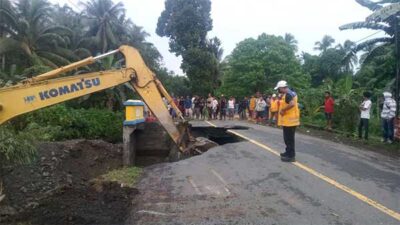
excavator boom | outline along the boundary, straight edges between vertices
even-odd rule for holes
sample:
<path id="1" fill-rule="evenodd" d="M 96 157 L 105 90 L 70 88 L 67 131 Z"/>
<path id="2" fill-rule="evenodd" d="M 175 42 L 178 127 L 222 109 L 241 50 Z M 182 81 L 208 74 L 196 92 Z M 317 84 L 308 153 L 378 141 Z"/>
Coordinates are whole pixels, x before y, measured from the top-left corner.
<path id="1" fill-rule="evenodd" d="M 183 140 L 187 136 L 186 131 L 178 129 L 164 104 L 162 97 L 165 97 L 181 118 L 182 116 L 168 93 L 162 84 L 144 62 L 139 52 L 135 48 L 128 46 L 122 46 L 118 49 L 97 57 L 91 57 L 69 65 L 55 69 L 44 74 L 34 77 L 14 86 L 4 88 L 0 89 L 0 125 L 14 117 L 49 106 L 113 87 L 124 83 L 129 82 L 163 126 L 176 144 L 183 150 L 186 146 Z M 76 76 L 58 77 L 61 74 L 92 63 L 99 59 L 118 52 L 120 52 L 124 55 L 126 64 L 125 68 L 77 75 Z"/>

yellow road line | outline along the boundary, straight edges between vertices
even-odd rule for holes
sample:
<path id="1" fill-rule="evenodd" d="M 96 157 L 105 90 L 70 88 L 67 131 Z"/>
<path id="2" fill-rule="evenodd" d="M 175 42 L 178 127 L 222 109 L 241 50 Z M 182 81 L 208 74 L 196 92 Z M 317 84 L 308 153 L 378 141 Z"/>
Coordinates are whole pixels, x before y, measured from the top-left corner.
<path id="1" fill-rule="evenodd" d="M 381 204 L 354 190 L 338 182 L 331 178 L 326 176 L 307 166 L 299 162 L 294 162 L 292 164 L 305 171 L 321 179 L 339 189 L 351 195 L 373 207 L 390 216 L 399 221 L 400 221 L 400 213 L 388 208 Z M 231 130 L 228 130 L 228 132 L 232 133 L 260 147 L 277 156 L 280 156 L 279 152 L 278 152 L 267 146 L 257 141 Z M 207 121 L 206 122 L 215 128 L 217 126 Z"/>

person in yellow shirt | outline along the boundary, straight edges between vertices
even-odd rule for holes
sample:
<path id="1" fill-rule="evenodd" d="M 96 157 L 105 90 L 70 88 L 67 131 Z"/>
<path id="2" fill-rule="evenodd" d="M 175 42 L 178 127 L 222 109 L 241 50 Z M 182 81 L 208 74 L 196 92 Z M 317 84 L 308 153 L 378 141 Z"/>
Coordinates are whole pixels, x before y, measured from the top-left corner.
<path id="1" fill-rule="evenodd" d="M 270 101 L 270 105 L 269 112 L 270 110 L 269 117 L 270 125 L 274 125 L 277 124 L 278 113 L 279 107 L 279 101 L 276 95 L 277 94 L 273 94 L 271 99 Z"/>
<path id="2" fill-rule="evenodd" d="M 254 95 L 252 95 L 249 101 L 249 116 L 250 120 L 254 119 L 254 115 L 256 104 L 256 97 L 255 99 Z"/>
<path id="3" fill-rule="evenodd" d="M 283 136 L 286 147 L 285 152 L 280 154 L 282 161 L 287 162 L 295 162 L 295 135 L 296 127 L 300 125 L 300 111 L 298 105 L 298 97 L 296 93 L 288 88 L 288 85 L 286 81 L 279 81 L 274 89 L 279 91 L 279 93 L 283 94 L 280 104 L 278 119 L 278 126 L 283 126 Z"/>

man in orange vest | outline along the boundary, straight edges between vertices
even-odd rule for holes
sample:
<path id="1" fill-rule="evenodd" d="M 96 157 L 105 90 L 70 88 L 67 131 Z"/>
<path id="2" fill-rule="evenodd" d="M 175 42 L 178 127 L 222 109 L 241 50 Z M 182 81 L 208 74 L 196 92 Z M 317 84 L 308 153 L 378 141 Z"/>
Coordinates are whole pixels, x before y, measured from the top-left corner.
<path id="1" fill-rule="evenodd" d="M 274 89 L 279 91 L 283 95 L 279 111 L 278 120 L 278 126 L 283 126 L 283 134 L 284 140 L 286 147 L 285 153 L 280 154 L 282 161 L 287 162 L 295 162 L 295 135 L 296 127 L 300 125 L 300 113 L 298 105 L 298 98 L 296 93 L 288 88 L 288 85 L 286 81 L 279 81 Z"/>
<path id="2" fill-rule="evenodd" d="M 255 95 L 252 95 L 249 101 L 249 119 L 252 120 L 254 119 L 255 115 L 256 99 L 254 96 Z"/>
<path id="3" fill-rule="evenodd" d="M 276 94 L 273 94 L 270 102 L 270 106 L 269 110 L 270 112 L 269 114 L 270 118 L 270 123 L 271 125 L 275 125 L 277 120 L 279 107 L 279 100 L 277 98 Z"/>

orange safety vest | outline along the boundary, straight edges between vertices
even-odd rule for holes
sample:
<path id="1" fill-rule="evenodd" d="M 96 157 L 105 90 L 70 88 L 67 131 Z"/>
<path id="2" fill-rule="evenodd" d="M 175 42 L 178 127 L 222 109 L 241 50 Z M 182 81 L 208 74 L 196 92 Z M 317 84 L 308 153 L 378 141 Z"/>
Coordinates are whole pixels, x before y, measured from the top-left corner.
<path id="1" fill-rule="evenodd" d="M 291 127 L 300 125 L 300 111 L 298 105 L 298 98 L 295 92 L 289 91 L 288 95 L 289 94 L 293 95 L 294 106 L 290 109 L 286 111 L 285 112 L 283 116 L 279 113 L 278 120 L 278 126 Z M 286 108 L 289 104 L 286 103 L 286 94 L 285 94 L 282 99 L 280 103 L 280 109 Z"/>
<path id="2" fill-rule="evenodd" d="M 278 104 L 279 100 L 275 99 L 276 100 L 271 99 L 270 106 L 270 112 L 277 112 L 279 110 L 279 106 Z"/>
<path id="3" fill-rule="evenodd" d="M 249 104 L 249 108 L 250 110 L 254 110 L 256 106 L 256 98 L 251 98 Z"/>

